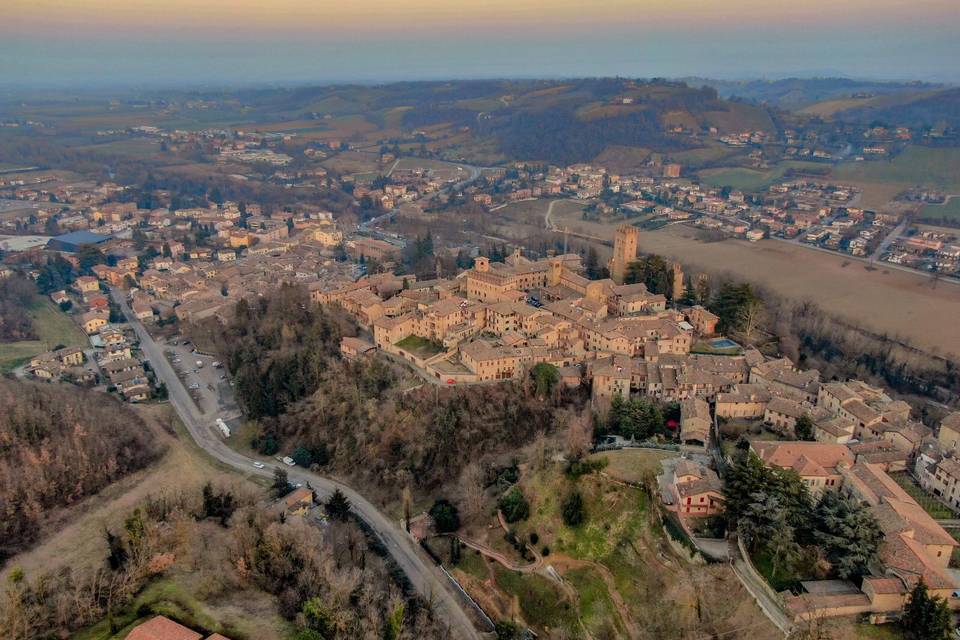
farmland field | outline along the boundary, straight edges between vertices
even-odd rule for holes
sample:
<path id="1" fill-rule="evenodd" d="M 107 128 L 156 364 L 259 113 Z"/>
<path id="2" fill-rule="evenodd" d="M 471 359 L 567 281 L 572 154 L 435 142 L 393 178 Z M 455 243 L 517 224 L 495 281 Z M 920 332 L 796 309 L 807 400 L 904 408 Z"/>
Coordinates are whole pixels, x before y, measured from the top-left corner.
<path id="1" fill-rule="evenodd" d="M 762 285 L 784 297 L 800 301 L 810 300 L 826 311 L 872 331 L 902 338 L 918 347 L 940 353 L 960 355 L 960 334 L 952 323 L 943 322 L 941 318 L 960 317 L 960 286 L 943 281 L 934 288 L 929 278 L 922 275 L 884 268 L 881 263 L 876 270 L 868 271 L 863 263 L 852 262 L 847 258 L 776 240 L 765 240 L 755 243 L 732 239 L 719 242 L 704 242 L 696 238 L 696 231 L 683 225 L 671 225 L 656 231 L 640 233 L 639 246 L 641 251 L 660 254 L 680 261 L 689 271 L 713 274 L 729 273 L 737 278 Z M 574 212 L 555 210 L 552 220 L 559 225 L 569 224 L 571 231 L 612 239 L 617 222 L 587 222 Z M 598 246 L 602 259 L 609 257 L 609 247 Z"/>
<path id="2" fill-rule="evenodd" d="M 948 219 L 960 224 L 960 196 L 954 197 L 944 204 L 940 205 L 935 205 L 931 204 L 925 205 L 921 208 L 919 216 L 920 220 L 933 220 Z"/>
<path id="3" fill-rule="evenodd" d="M 739 167 L 707 169 L 699 172 L 699 176 L 705 184 L 716 187 L 728 186 L 734 189 L 749 192 L 755 192 L 764 190 L 769 186 L 782 179 L 788 169 L 817 169 L 824 170 L 828 166 L 823 164 L 794 161 L 785 161 L 772 168 L 763 170 Z"/>
<path id="4" fill-rule="evenodd" d="M 875 183 L 905 186 L 926 185 L 946 190 L 951 193 L 960 193 L 960 148 L 935 148 L 911 146 L 901 154 L 892 159 L 843 164 L 835 168 L 832 175 L 839 181 Z"/>

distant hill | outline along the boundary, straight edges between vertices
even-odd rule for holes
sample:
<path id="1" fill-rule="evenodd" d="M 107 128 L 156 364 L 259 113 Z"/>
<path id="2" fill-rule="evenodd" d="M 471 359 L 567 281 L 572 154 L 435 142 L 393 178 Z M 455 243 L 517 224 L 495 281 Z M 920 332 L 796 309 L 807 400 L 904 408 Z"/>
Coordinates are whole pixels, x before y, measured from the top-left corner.
<path id="1" fill-rule="evenodd" d="M 774 131 L 775 125 L 764 107 L 729 102 L 720 98 L 715 90 L 707 87 L 694 88 L 682 83 L 661 81 L 645 82 L 612 79 L 575 81 L 555 86 L 550 92 L 540 91 L 514 97 L 507 106 L 492 112 L 478 121 L 477 135 L 493 137 L 504 154 L 511 158 L 534 159 L 565 164 L 590 161 L 612 145 L 642 148 L 662 152 L 677 152 L 699 147 L 699 143 L 689 137 L 689 132 L 704 133 L 714 126 L 722 133 L 759 130 Z M 672 135 L 673 127 L 680 127 L 685 135 Z"/>
<path id="2" fill-rule="evenodd" d="M 868 123 L 875 121 L 891 125 L 914 127 L 941 127 L 960 128 L 960 87 L 940 90 L 897 95 L 884 100 L 877 100 L 840 111 L 835 114 L 836 118 L 847 121 Z"/>
<path id="3" fill-rule="evenodd" d="M 717 80 L 702 78 L 690 78 L 684 79 L 690 86 L 704 86 L 714 88 L 720 97 L 727 99 L 735 98 L 765 104 L 787 110 L 798 110 L 820 102 L 871 97 L 881 95 L 904 93 L 908 94 L 942 88 L 940 85 L 918 82 L 879 82 L 827 77 L 825 78 L 793 78 L 777 80 L 755 80 L 735 81 Z"/>
<path id="4" fill-rule="evenodd" d="M 724 100 L 712 87 L 693 87 L 678 81 L 602 78 L 570 80 L 514 80 L 427 82 L 408 82 L 374 86 L 341 86 L 270 89 L 227 92 L 216 97 L 224 104 L 243 104 L 245 117 L 254 123 L 288 119 L 292 121 L 316 120 L 321 128 L 326 118 L 358 115 L 381 128 L 394 127 L 406 132 L 434 127 L 468 128 L 478 144 L 494 145 L 505 158 L 566 163 L 591 161 L 610 146 L 637 147 L 659 152 L 683 151 L 700 146 L 690 138 L 689 132 L 701 133 L 714 127 L 721 133 L 776 129 L 766 106 Z M 682 136 L 670 132 L 675 127 L 682 127 Z"/>

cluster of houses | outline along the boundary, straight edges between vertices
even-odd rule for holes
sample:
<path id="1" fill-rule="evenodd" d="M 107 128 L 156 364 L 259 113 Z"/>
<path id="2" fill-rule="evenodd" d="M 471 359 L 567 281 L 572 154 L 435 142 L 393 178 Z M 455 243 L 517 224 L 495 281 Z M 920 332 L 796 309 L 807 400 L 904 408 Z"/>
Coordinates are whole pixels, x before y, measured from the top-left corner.
<path id="1" fill-rule="evenodd" d="M 615 383 L 604 377 L 608 368 L 617 364 L 614 358 L 635 359 L 655 365 L 660 358 L 686 358 L 697 335 L 713 334 L 718 318 L 699 306 L 684 312 L 667 309 L 664 295 L 650 293 L 643 284 L 618 284 L 614 279 L 590 280 L 581 275 L 579 255 L 556 255 L 534 261 L 524 257 L 518 249 L 502 263 L 478 256 L 473 267 L 452 278 L 417 282 L 412 276 L 377 275 L 312 295 L 316 303 L 338 303 L 372 334 L 372 346 L 406 360 L 430 377 L 447 384 L 494 381 L 519 377 L 537 363 L 551 363 L 560 369 L 563 379 L 580 384 L 580 365 L 586 363 L 595 380 L 595 398 L 611 398 Z M 611 272 L 621 275 L 636 244 L 626 241 L 637 231 L 632 226 L 620 229 Z M 350 340 L 344 347 L 352 355 L 363 347 Z M 676 286 L 682 287 L 682 271 L 675 269 Z"/>
<path id="2" fill-rule="evenodd" d="M 960 271 L 960 235 L 951 232 L 924 230 L 912 226 L 904 236 L 895 239 L 889 250 L 883 257 L 885 261 L 918 269 L 950 274 Z"/>
<path id="3" fill-rule="evenodd" d="M 826 490 L 836 490 L 854 497 L 869 508 L 885 535 L 880 547 L 878 561 L 858 587 L 846 581 L 831 580 L 803 582 L 804 593 L 785 596 L 786 610 L 798 621 L 825 617 L 867 615 L 873 622 L 881 622 L 898 616 L 914 586 L 922 579 L 932 594 L 944 598 L 954 610 L 960 606 L 957 594 L 958 582 L 949 566 L 953 552 L 959 543 L 888 473 L 902 467 L 906 461 L 900 456 L 876 454 L 857 446 L 824 442 L 754 442 L 750 446 L 767 466 L 795 471 L 815 496 Z"/>
<path id="4" fill-rule="evenodd" d="M 696 420 L 681 437 L 690 452 L 690 434 L 700 432 L 706 445 L 713 423 L 729 421 L 761 421 L 785 440 L 751 442 L 751 449 L 767 466 L 794 471 L 815 497 L 825 490 L 839 490 L 868 505 L 885 535 L 877 565 L 858 587 L 843 581 L 804 581 L 801 595 L 780 594 L 785 610 L 797 620 L 836 616 L 868 615 L 876 623 L 897 616 L 912 588 L 921 577 L 933 593 L 947 599 L 952 608 L 960 607 L 956 592 L 960 584 L 948 566 L 957 541 L 889 474 L 911 470 L 926 490 L 956 512 L 960 512 L 960 463 L 955 456 L 960 445 L 960 411 L 943 418 L 937 433 L 911 417 L 910 405 L 890 397 L 884 390 L 857 380 L 825 382 L 816 371 L 800 371 L 787 359 L 768 360 L 753 351 L 732 358 L 743 377 L 735 383 L 727 372 L 728 382 L 716 389 L 703 388 L 681 402 L 683 421 Z M 706 458 L 694 455 L 676 464 L 665 483 L 664 502 L 682 518 L 710 516 L 723 512 L 723 496 L 719 477 L 701 461 Z M 813 425 L 812 441 L 796 441 L 795 424 L 804 415 Z"/>

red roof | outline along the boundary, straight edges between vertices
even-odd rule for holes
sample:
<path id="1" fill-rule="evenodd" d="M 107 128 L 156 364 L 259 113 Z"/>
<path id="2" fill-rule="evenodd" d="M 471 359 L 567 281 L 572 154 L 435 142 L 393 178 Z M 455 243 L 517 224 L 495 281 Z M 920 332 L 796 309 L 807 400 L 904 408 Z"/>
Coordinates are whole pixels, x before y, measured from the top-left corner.
<path id="1" fill-rule="evenodd" d="M 137 626 L 127 635 L 125 640 L 200 640 L 202 635 L 163 616 L 158 616 Z"/>

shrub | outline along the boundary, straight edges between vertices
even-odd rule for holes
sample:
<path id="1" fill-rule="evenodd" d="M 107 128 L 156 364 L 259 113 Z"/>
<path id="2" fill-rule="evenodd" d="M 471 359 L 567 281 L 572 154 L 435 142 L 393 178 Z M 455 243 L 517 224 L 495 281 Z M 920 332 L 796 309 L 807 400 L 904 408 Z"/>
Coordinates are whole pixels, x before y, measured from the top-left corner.
<path id="1" fill-rule="evenodd" d="M 313 457 L 310 451 L 301 445 L 295 449 L 291 457 L 297 465 L 308 469 L 313 463 Z"/>
<path id="2" fill-rule="evenodd" d="M 545 546 L 542 547 L 541 552 L 541 556 L 545 556 L 543 557 L 549 556 L 550 552 L 550 551 L 549 547 L 545 545 Z"/>
<path id="3" fill-rule="evenodd" d="M 529 504 L 519 487 L 515 486 L 500 498 L 498 503 L 498 507 L 503 514 L 506 522 L 513 523 L 526 519 L 529 515 Z"/>
<path id="4" fill-rule="evenodd" d="M 445 499 L 440 499 L 435 502 L 428 512 L 438 533 L 452 533 L 459 529 L 460 525 L 459 513 L 457 507 Z"/>
<path id="5" fill-rule="evenodd" d="M 575 459 L 570 461 L 566 469 L 566 473 L 570 476 L 575 478 L 580 476 L 598 472 L 604 468 L 609 464 L 609 460 L 605 457 L 594 459 Z"/>
<path id="6" fill-rule="evenodd" d="M 529 534 L 529 538 L 530 544 L 535 545 L 537 544 L 539 540 L 539 536 L 536 532 L 532 532 Z"/>
<path id="7" fill-rule="evenodd" d="M 577 490 L 573 490 L 564 498 L 561 508 L 562 519 L 567 526 L 574 527 L 579 526 L 585 519 L 585 509 L 582 494 Z"/>

